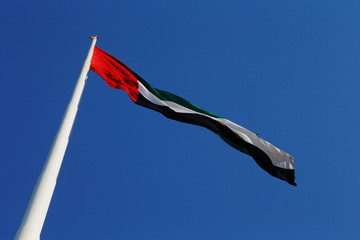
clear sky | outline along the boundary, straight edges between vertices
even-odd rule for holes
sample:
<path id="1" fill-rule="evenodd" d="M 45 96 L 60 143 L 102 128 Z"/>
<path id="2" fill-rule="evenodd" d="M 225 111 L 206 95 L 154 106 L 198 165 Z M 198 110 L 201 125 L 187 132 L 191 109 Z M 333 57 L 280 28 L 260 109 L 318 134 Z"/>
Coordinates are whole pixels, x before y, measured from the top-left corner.
<path id="1" fill-rule="evenodd" d="M 203 128 L 170 120 L 158 113 L 135 105 L 123 90 L 110 89 L 99 76 L 90 72 L 68 147 L 42 233 L 41 239 L 92 239 L 163 240 L 302 239 L 360 239 L 359 147 L 360 5 L 359 1 L 228 0 L 216 1 L 91 1 L 4 1 L 0 10 L 0 20 L 2 29 L 0 63 L 1 150 L 0 169 L 0 239 L 12 239 L 18 228 L 74 87 L 90 44 L 89 35 L 100 35 L 97 45 L 128 65 L 154 87 L 174 93 L 209 111 L 224 117 L 256 133 L 261 137 L 294 156 L 297 188 L 267 174 L 248 156 L 233 149 L 211 132 Z"/>

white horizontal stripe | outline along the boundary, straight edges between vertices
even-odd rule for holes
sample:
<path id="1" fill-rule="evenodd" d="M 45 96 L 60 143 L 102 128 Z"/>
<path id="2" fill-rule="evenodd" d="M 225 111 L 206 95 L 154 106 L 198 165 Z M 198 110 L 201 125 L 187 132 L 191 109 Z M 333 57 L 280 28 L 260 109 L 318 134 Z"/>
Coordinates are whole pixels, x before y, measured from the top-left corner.
<path id="1" fill-rule="evenodd" d="M 294 169 L 294 160 L 292 156 L 281 150 L 277 148 L 270 143 L 260 138 L 255 134 L 248 130 L 226 119 L 222 118 L 217 118 L 201 113 L 195 111 L 190 109 L 171 101 L 164 101 L 160 99 L 145 88 L 142 83 L 138 81 L 139 85 L 138 89 L 141 94 L 147 99 L 151 102 L 157 105 L 163 106 L 167 106 L 176 112 L 180 113 L 184 113 L 197 114 L 205 116 L 214 120 L 228 127 L 237 134 L 245 141 L 259 148 L 265 152 L 270 158 L 273 164 L 273 165 L 286 169 Z"/>
<path id="2" fill-rule="evenodd" d="M 163 101 L 158 98 L 153 94 L 145 88 L 145 87 L 142 83 L 138 81 L 138 89 L 141 94 L 147 99 L 153 103 L 161 106 L 166 106 L 166 105 Z"/>
<path id="3" fill-rule="evenodd" d="M 258 137 L 257 135 L 250 131 L 228 120 L 223 118 L 224 119 L 217 119 L 218 121 L 223 123 L 249 143 L 250 143 L 263 150 L 270 158 L 272 162 L 275 166 L 280 167 L 286 169 L 294 169 L 294 160 L 292 156 L 285 152 L 272 145 L 272 144 Z"/>

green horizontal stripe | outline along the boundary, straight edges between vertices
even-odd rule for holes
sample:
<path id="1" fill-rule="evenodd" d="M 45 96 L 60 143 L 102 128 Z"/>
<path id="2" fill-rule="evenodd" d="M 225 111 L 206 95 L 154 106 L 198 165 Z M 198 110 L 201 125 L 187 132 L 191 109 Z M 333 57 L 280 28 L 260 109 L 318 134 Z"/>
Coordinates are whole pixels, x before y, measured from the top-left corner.
<path id="1" fill-rule="evenodd" d="M 251 156 L 251 155 L 247 150 L 246 148 L 235 143 L 231 141 L 221 134 L 221 133 L 213 132 L 221 138 L 227 143 L 234 148 L 238 150 L 239 150 L 239 151 Z"/>
<path id="2" fill-rule="evenodd" d="M 194 104 L 176 95 L 169 92 L 154 88 L 138 75 L 134 72 L 133 71 L 134 76 L 145 86 L 147 90 L 153 94 L 161 100 L 166 101 L 171 101 L 176 103 L 182 106 L 197 112 L 200 113 L 217 118 L 222 118 L 222 117 L 202 109 L 198 107 Z"/>
<path id="3" fill-rule="evenodd" d="M 222 118 L 219 116 L 202 109 L 198 107 L 192 103 L 178 96 L 168 92 L 157 89 L 156 89 L 161 96 L 165 98 L 165 100 L 175 102 L 178 104 L 183 106 L 196 112 L 201 113 L 217 118 Z"/>

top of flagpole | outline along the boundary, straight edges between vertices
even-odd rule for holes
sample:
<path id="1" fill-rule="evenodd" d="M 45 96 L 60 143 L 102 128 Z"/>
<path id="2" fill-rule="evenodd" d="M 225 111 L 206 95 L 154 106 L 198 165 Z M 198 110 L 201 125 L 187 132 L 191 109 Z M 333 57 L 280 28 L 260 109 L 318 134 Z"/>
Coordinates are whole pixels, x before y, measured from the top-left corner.
<path id="1" fill-rule="evenodd" d="M 98 36 L 94 34 L 95 35 L 90 36 L 90 38 L 91 40 L 95 38 L 98 39 L 100 38 Z"/>

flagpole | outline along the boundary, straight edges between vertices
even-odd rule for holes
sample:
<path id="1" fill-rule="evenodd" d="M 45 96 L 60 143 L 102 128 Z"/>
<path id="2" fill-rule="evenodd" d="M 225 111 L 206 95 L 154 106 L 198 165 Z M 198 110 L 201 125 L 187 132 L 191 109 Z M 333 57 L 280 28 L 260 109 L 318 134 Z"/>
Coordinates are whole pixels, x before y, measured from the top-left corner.
<path id="1" fill-rule="evenodd" d="M 14 240 L 39 240 L 41 231 L 44 223 L 54 190 L 59 172 L 68 143 L 71 131 L 77 112 L 79 103 L 85 84 L 90 66 L 91 60 L 96 42 L 98 38 L 96 35 L 91 36 L 92 42 L 78 79 L 71 99 L 65 113 L 57 134 L 54 139 L 53 144 L 50 150 L 44 166 L 33 192 L 19 229 L 16 234 Z"/>

